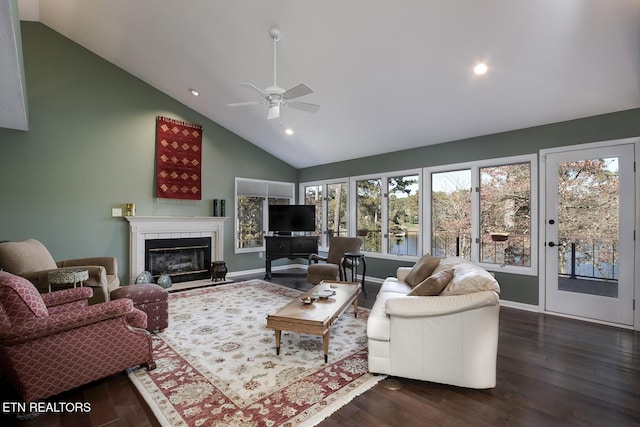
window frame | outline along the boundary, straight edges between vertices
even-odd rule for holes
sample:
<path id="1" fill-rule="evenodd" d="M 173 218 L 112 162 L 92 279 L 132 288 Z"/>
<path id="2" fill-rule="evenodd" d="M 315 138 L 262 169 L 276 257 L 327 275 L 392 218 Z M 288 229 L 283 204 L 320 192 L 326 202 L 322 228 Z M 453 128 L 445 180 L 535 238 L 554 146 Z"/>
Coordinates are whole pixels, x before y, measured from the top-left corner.
<path id="1" fill-rule="evenodd" d="M 299 189 L 298 190 L 300 203 L 306 203 L 306 187 L 321 187 L 322 200 L 321 201 L 321 210 L 322 220 L 321 224 L 320 237 L 318 242 L 319 250 L 325 251 L 328 250 L 327 213 L 328 215 L 328 186 L 334 184 L 347 184 L 347 198 L 346 202 L 347 206 L 347 228 L 349 231 L 350 215 L 349 177 L 345 177 L 343 178 L 339 178 L 324 180 L 312 181 L 299 183 Z"/>
<path id="2" fill-rule="evenodd" d="M 424 200 L 425 194 L 423 191 L 423 205 L 424 231 L 422 241 L 425 248 L 431 248 L 432 201 L 431 197 L 432 187 L 432 174 L 465 170 L 470 170 L 471 180 L 471 257 L 470 261 L 490 271 L 536 276 L 538 271 L 538 163 L 536 154 L 489 159 L 485 160 L 427 167 L 423 168 L 423 176 L 424 188 L 428 188 L 428 204 Z M 522 163 L 530 163 L 530 239 L 531 243 L 530 252 L 530 266 L 505 265 L 481 262 L 479 258 L 480 254 L 481 235 L 480 224 L 480 169 L 488 167 L 496 167 Z"/>
<path id="3" fill-rule="evenodd" d="M 234 191 L 234 254 L 264 252 L 266 248 L 264 236 L 268 234 L 268 206 L 270 198 L 288 199 L 290 204 L 295 204 L 295 196 L 296 184 L 291 182 L 275 181 L 238 177 L 236 177 Z M 263 197 L 263 213 L 262 217 L 263 225 L 263 234 L 262 245 L 249 248 L 238 248 L 239 244 L 238 233 L 240 225 L 238 214 L 238 196 Z"/>
<path id="4" fill-rule="evenodd" d="M 418 260 L 423 252 L 424 244 L 424 239 L 418 238 L 417 247 L 417 251 L 418 255 L 394 254 L 389 252 L 389 231 L 388 229 L 389 205 L 388 201 L 389 179 L 403 176 L 418 175 L 418 192 L 419 196 L 418 201 L 418 219 L 419 223 L 418 236 L 424 236 L 424 190 L 423 168 L 392 171 L 355 176 L 349 178 L 349 221 L 348 225 L 349 235 L 355 236 L 357 231 L 357 182 L 360 181 L 374 179 L 380 179 L 382 192 L 381 203 L 381 252 L 363 251 L 368 257 L 395 260 L 403 260 L 414 262 Z"/>

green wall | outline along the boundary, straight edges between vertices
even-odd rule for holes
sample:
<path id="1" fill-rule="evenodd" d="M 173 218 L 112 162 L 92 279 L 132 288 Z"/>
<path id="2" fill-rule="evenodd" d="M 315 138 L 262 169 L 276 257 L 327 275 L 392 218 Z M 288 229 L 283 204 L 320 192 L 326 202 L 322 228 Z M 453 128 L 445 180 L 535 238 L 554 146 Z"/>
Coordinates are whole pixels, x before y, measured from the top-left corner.
<path id="1" fill-rule="evenodd" d="M 258 148 L 131 75 L 39 23 L 22 22 L 22 39 L 30 120 L 28 132 L 0 129 L 0 240 L 21 240 L 32 237 L 41 240 L 58 260 L 78 257 L 108 255 L 118 257 L 120 280 L 127 280 L 129 265 L 128 222 L 123 218 L 111 218 L 111 208 L 130 202 L 136 203 L 138 215 L 212 216 L 212 199 L 227 199 L 227 216 L 233 212 L 234 178 L 238 176 L 271 180 L 296 182 L 297 170 Z M 159 201 L 154 198 L 155 118 L 160 115 L 203 125 L 203 201 Z M 233 220 L 229 219 L 225 225 L 224 254 L 230 271 L 263 268 L 265 263 L 255 254 L 234 255 Z"/>
<path id="2" fill-rule="evenodd" d="M 302 169 L 298 171 L 298 182 L 305 182 L 432 166 L 527 154 L 538 153 L 541 149 L 640 136 L 640 109 L 629 110 L 531 128 L 428 146 Z M 538 305 L 538 277 L 499 273 L 495 276 L 501 284 L 501 299 L 527 304 Z M 406 262 L 368 257 L 367 275 L 380 278 L 395 275 L 395 271 L 398 266 L 411 265 Z"/>

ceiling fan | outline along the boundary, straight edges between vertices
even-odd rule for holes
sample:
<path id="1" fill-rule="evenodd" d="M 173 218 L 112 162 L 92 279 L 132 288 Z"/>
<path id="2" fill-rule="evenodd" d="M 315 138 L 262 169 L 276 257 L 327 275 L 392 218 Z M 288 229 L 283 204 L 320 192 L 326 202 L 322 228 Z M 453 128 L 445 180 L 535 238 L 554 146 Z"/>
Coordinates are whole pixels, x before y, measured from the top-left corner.
<path id="1" fill-rule="evenodd" d="M 270 29 L 270 35 L 273 40 L 274 70 L 274 84 L 264 90 L 250 83 L 239 83 L 242 85 L 250 87 L 259 92 L 264 99 L 260 101 L 253 101 L 227 104 L 231 107 L 235 107 L 248 106 L 268 103 L 269 107 L 267 115 L 267 119 L 272 119 L 280 117 L 280 107 L 284 106 L 297 109 L 308 112 L 314 113 L 319 109 L 319 105 L 292 100 L 315 92 L 310 87 L 302 83 L 288 90 L 278 87 L 276 81 L 276 45 L 281 37 L 280 31 L 276 28 Z"/>

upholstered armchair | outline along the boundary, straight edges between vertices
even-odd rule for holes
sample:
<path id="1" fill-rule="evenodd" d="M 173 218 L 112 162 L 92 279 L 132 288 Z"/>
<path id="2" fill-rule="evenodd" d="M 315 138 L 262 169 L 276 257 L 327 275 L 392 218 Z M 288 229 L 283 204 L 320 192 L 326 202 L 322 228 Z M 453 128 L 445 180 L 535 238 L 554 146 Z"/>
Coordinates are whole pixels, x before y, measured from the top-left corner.
<path id="1" fill-rule="evenodd" d="M 88 271 L 89 277 L 83 285 L 93 289 L 93 295 L 89 301 L 89 305 L 109 300 L 110 292 L 118 288 L 120 283 L 117 273 L 117 261 L 115 257 L 95 257 L 66 260 L 56 262 L 45 246 L 36 239 L 30 239 L 20 242 L 6 242 L 0 243 L 0 269 L 25 278 L 32 282 L 41 293 L 49 292 L 48 273 L 53 270 L 72 267 L 81 268 Z"/>
<path id="2" fill-rule="evenodd" d="M 92 288 L 86 287 L 66 289 L 41 295 L 32 283 L 24 278 L 5 272 L 0 272 L 0 374 L 14 389 L 25 403 L 49 397 L 138 365 L 143 365 L 150 369 L 156 368 L 152 356 L 151 335 L 145 330 L 147 318 L 145 313 L 134 308 L 131 299 L 122 299 L 89 306 L 86 301 L 92 295 Z"/>
<path id="3" fill-rule="evenodd" d="M 359 252 L 362 242 L 361 238 L 351 237 L 333 237 L 330 242 L 329 249 L 326 257 L 316 254 L 309 255 L 309 265 L 307 271 L 307 281 L 314 284 L 317 284 L 324 280 L 346 280 L 343 276 L 342 265 L 345 253 L 352 252 Z M 318 263 L 318 261 L 324 261 L 324 263 Z"/>

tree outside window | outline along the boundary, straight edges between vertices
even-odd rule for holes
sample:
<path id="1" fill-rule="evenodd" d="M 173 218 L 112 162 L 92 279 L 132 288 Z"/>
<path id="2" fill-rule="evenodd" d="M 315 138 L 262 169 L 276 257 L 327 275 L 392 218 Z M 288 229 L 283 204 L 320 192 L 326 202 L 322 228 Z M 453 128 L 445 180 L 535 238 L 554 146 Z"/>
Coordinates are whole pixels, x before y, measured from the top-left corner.
<path id="1" fill-rule="evenodd" d="M 347 189 L 348 187 L 346 182 L 341 182 L 339 183 L 332 183 L 327 185 L 327 225 L 328 245 L 333 236 L 338 236 L 347 237 Z"/>
<path id="2" fill-rule="evenodd" d="M 526 163 L 513 164 L 480 168 L 480 262 L 505 265 L 531 266 L 531 163 Z"/>
<path id="3" fill-rule="evenodd" d="M 363 250 L 370 252 L 381 252 L 382 247 L 381 243 L 382 239 L 382 182 L 380 178 L 361 180 L 356 182 L 356 233 L 363 241 Z"/>
<path id="4" fill-rule="evenodd" d="M 560 163 L 558 173 L 558 190 L 559 256 L 559 273 L 572 277 L 579 276 L 610 280 L 618 280 L 618 253 L 617 249 L 619 230 L 619 188 L 620 180 L 618 162 L 617 158 L 594 159 Z M 589 220 L 597 217 L 597 221 Z"/>
<path id="5" fill-rule="evenodd" d="M 237 216 L 238 214 L 237 236 L 238 248 L 251 248 L 263 246 L 263 238 L 265 230 L 264 223 L 264 197 L 244 196 L 237 196 Z"/>
<path id="6" fill-rule="evenodd" d="M 305 186 L 305 205 L 315 205 L 315 218 L 316 224 L 315 228 L 318 235 L 321 235 L 322 231 L 323 220 L 322 209 L 322 189 L 324 188 L 320 185 L 316 185 L 312 186 Z"/>
<path id="7" fill-rule="evenodd" d="M 450 171 L 431 174 L 431 181 L 432 185 L 431 192 L 431 254 L 438 257 L 459 256 L 467 259 L 471 258 L 472 203 L 471 196 L 471 169 L 456 171 Z"/>
<path id="8" fill-rule="evenodd" d="M 418 256 L 419 242 L 419 176 L 416 174 L 412 175 L 394 177 L 388 179 L 388 245 L 387 252 L 391 254 L 408 255 Z"/>

